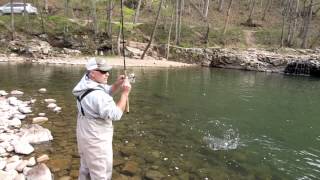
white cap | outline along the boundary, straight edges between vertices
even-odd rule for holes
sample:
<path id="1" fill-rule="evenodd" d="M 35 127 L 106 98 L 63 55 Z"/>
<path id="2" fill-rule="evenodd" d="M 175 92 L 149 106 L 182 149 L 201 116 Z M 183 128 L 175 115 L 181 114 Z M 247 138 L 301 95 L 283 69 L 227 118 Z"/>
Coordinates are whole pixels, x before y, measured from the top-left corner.
<path id="1" fill-rule="evenodd" d="M 97 59 L 94 57 L 89 59 L 86 65 L 86 68 L 88 71 L 95 70 L 108 71 L 112 69 L 112 66 L 109 66 L 106 61 L 107 60 L 101 59 Z"/>

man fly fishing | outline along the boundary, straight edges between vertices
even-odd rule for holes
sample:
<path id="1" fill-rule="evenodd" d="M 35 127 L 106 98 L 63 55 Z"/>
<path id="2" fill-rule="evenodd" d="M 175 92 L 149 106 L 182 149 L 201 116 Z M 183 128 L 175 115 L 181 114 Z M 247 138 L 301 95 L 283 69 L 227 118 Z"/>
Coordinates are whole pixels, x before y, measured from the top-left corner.
<path id="1" fill-rule="evenodd" d="M 108 65 L 105 60 L 100 59 L 90 58 L 86 65 L 87 72 L 73 90 L 73 94 L 77 97 L 77 105 L 78 109 L 77 128 L 76 133 L 77 137 L 78 149 L 80 157 L 80 161 L 79 180 L 109 180 L 112 176 L 113 152 L 112 148 L 113 130 L 112 121 L 119 121 L 125 110 L 128 99 L 131 89 L 130 83 L 125 75 L 120 75 L 112 86 L 106 84 L 112 67 Z M 117 103 L 113 100 L 112 96 L 118 89 L 122 92 L 119 100 Z"/>

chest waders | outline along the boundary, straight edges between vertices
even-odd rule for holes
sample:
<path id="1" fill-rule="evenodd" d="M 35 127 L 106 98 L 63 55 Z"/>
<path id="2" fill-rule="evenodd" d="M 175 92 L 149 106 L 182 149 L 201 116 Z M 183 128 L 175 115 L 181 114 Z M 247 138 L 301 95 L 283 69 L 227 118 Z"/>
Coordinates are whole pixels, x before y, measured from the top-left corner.
<path id="1" fill-rule="evenodd" d="M 99 89 L 90 89 L 86 90 L 81 96 L 78 96 L 76 97 L 80 105 L 81 113 L 84 117 L 85 115 L 83 108 L 81 104 L 82 99 L 84 99 L 84 97 L 85 97 L 90 93 L 93 91 L 97 90 Z"/>

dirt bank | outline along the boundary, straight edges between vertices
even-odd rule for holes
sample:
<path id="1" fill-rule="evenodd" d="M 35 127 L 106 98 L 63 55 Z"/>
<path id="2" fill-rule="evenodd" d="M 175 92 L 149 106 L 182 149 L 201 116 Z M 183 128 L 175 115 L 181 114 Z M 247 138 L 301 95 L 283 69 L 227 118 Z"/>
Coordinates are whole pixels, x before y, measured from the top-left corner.
<path id="1" fill-rule="evenodd" d="M 10 56 L 2 55 L 0 57 L 0 62 L 30 62 L 44 64 L 63 64 L 80 65 L 85 64 L 88 58 L 91 58 L 87 56 L 67 57 L 50 57 L 43 59 L 31 59 L 19 56 L 13 56 L 15 57 Z M 143 60 L 139 59 L 126 58 L 126 66 L 131 67 L 185 67 L 196 66 L 198 65 L 178 62 L 165 60 L 157 60 L 150 57 L 148 57 Z M 123 66 L 123 57 L 116 56 L 110 57 L 106 57 L 98 56 L 101 58 L 105 58 L 110 65 L 115 66 Z"/>

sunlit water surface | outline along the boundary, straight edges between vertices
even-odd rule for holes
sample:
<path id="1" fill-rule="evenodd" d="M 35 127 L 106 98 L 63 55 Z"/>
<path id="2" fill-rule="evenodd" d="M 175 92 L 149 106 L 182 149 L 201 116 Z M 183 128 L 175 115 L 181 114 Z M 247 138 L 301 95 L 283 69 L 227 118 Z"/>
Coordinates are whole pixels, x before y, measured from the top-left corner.
<path id="1" fill-rule="evenodd" d="M 140 170 L 138 176 L 143 178 L 145 173 L 151 170 L 157 170 L 168 178 L 195 179 L 320 179 L 320 101 L 319 96 L 320 80 L 308 77 L 295 77 L 278 74 L 270 74 L 232 70 L 197 68 L 130 68 L 128 72 L 134 72 L 137 77 L 130 96 L 130 113 L 125 115 L 121 121 L 115 123 L 114 146 L 114 160 L 119 161 L 135 161 L 139 166 Z M 79 161 L 76 148 L 75 128 L 76 118 L 75 98 L 71 94 L 72 89 L 84 73 L 83 67 L 66 65 L 55 66 L 27 64 L 13 64 L 1 63 L 0 68 L 0 88 L 8 91 L 18 89 L 25 92 L 23 98 L 27 99 L 31 97 L 38 100 L 33 109 L 35 113 L 46 112 L 50 121 L 43 125 L 51 130 L 54 137 L 54 141 L 36 146 L 36 155 L 43 153 L 49 154 L 50 158 L 49 164 L 56 177 L 68 176 L 78 172 Z M 62 109 L 62 113 L 56 114 L 47 110 L 43 101 L 46 98 L 54 98 Z M 112 73 L 110 82 L 120 73 L 121 69 L 115 68 Z M 38 88 L 47 88 L 48 93 L 44 94 L 37 93 Z M 114 172 L 121 173 L 121 167 L 116 167 Z"/>

